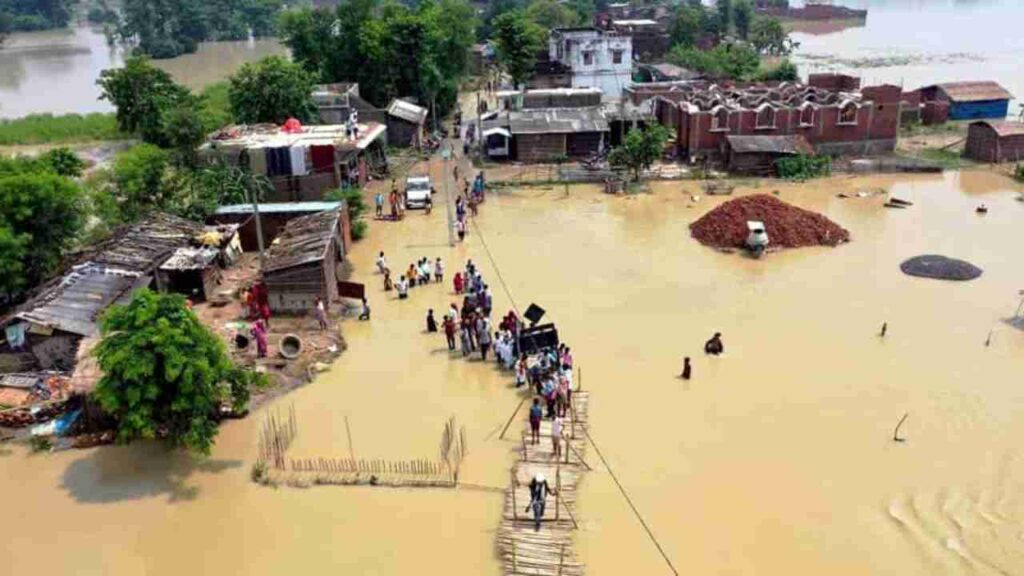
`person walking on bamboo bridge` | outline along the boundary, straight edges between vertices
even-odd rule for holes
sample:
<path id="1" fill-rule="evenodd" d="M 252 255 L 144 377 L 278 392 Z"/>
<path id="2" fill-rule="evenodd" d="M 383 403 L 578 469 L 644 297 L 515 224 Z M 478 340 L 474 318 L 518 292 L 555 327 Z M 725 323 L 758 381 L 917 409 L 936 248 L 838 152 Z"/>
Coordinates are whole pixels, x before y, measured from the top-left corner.
<path id="1" fill-rule="evenodd" d="M 543 474 L 538 473 L 531 481 L 529 486 L 531 498 L 531 502 L 527 508 L 527 512 L 533 511 L 535 527 L 535 531 L 539 531 L 542 519 L 544 515 L 546 503 L 546 496 L 556 494 L 550 488 Z"/>

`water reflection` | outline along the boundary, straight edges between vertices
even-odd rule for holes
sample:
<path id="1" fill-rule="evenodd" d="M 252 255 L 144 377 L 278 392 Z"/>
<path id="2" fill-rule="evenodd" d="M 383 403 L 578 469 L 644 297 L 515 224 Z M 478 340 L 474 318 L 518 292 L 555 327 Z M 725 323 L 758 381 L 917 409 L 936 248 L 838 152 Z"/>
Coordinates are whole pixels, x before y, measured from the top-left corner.
<path id="1" fill-rule="evenodd" d="M 71 29 L 13 34 L 0 50 L 0 118 L 12 118 L 34 113 L 83 113 L 111 111 L 109 103 L 99 100 L 100 92 L 95 82 L 102 70 L 123 65 L 124 53 L 120 48 L 109 45 L 102 30 L 85 27 Z M 179 82 L 193 89 L 198 89 L 224 78 L 243 64 L 273 54 L 283 54 L 286 50 L 275 40 L 208 43 L 202 44 L 196 53 L 169 60 L 156 61 L 156 65 L 168 71 Z"/>
<path id="2" fill-rule="evenodd" d="M 916 0 L 847 0 L 845 6 L 869 9 L 866 25 L 823 35 L 796 31 L 793 38 L 801 43 L 795 58 L 803 73 L 822 71 L 840 71 L 857 75 L 867 84 L 892 83 L 911 89 L 938 82 L 991 79 L 999 82 L 1015 95 L 1024 94 L 1024 77 L 1019 53 L 1024 47 L 1024 38 L 1016 28 L 1024 14 L 1024 4 L 1008 0 L 947 1 L 939 2 Z"/>
<path id="3" fill-rule="evenodd" d="M 242 460 L 207 459 L 181 452 L 172 452 L 163 446 L 152 442 L 128 447 L 109 447 L 88 452 L 85 456 L 71 462 L 62 476 L 61 487 L 78 503 L 102 504 L 152 498 L 164 498 L 171 503 L 196 499 L 200 493 L 198 485 L 195 481 L 197 476 L 218 474 L 242 466 Z"/>

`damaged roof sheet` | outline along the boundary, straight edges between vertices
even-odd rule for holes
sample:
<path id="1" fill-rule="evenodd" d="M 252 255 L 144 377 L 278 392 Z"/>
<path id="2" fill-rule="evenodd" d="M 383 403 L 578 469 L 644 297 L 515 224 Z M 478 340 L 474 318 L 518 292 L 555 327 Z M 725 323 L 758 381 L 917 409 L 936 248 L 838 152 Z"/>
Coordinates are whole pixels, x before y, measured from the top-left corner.
<path id="1" fill-rule="evenodd" d="M 514 134 L 541 134 L 595 132 L 604 132 L 609 130 L 609 125 L 602 110 L 598 108 L 545 108 L 543 109 L 532 109 L 510 112 L 508 116 L 510 131 Z"/>
<path id="2" fill-rule="evenodd" d="M 387 111 L 389 115 L 394 116 L 407 122 L 415 124 L 423 124 L 426 118 L 428 113 L 427 109 L 400 99 L 395 99 L 390 104 Z"/>
<path id="3" fill-rule="evenodd" d="M 262 272 L 266 273 L 290 268 L 323 259 L 332 240 L 338 233 L 340 208 L 296 218 L 288 222 L 283 232 L 271 246 Z"/>

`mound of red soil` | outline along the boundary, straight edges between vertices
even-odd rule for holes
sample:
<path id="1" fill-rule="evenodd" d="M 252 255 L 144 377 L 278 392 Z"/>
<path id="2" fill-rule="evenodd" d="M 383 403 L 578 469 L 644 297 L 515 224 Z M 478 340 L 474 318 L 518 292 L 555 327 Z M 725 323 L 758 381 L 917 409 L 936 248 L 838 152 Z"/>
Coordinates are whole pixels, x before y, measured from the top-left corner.
<path id="1" fill-rule="evenodd" d="M 748 236 L 747 221 L 760 221 L 764 223 L 771 246 L 790 248 L 822 245 L 833 246 L 849 241 L 849 232 L 823 215 L 790 205 L 770 195 L 753 195 L 730 200 L 715 208 L 690 225 L 692 236 L 704 245 L 722 248 L 742 248 Z"/>

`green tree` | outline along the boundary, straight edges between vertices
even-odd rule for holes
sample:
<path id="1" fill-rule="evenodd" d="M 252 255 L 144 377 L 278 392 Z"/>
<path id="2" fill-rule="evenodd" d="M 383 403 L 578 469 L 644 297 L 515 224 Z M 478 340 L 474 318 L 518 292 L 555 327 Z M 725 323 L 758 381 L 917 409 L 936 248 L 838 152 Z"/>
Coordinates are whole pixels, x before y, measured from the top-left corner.
<path id="1" fill-rule="evenodd" d="M 669 60 L 680 66 L 703 73 L 714 78 L 741 80 L 749 80 L 753 78 L 760 66 L 760 59 L 756 51 L 746 43 L 723 43 L 708 51 L 703 51 L 676 47 L 669 55 Z"/>
<path id="2" fill-rule="evenodd" d="M 50 150 L 44 153 L 40 157 L 40 161 L 48 165 L 57 175 L 75 178 L 80 177 L 87 164 L 67 147 L 59 147 Z"/>
<path id="3" fill-rule="evenodd" d="M 435 109 L 438 115 L 444 115 L 455 103 L 459 79 L 467 73 L 468 53 L 474 40 L 477 21 L 473 7 L 465 0 L 424 0 L 412 8 L 405 4 L 387 3 L 379 7 L 376 0 L 343 0 L 336 10 L 318 9 L 301 9 L 282 14 L 278 28 L 282 41 L 290 48 L 293 59 L 324 82 L 355 81 L 359 83 L 361 96 L 377 106 L 386 106 L 394 97 L 411 97 Z"/>
<path id="4" fill-rule="evenodd" d="M 230 80 L 229 96 L 233 116 L 241 123 L 260 123 L 267 122 L 280 124 L 292 116 L 305 121 L 313 117 L 316 109 L 312 99 L 312 91 L 315 85 L 313 76 L 298 64 L 289 61 L 279 56 L 270 56 L 258 62 L 244 65 Z"/>
<path id="5" fill-rule="evenodd" d="M 233 365 L 221 340 L 199 321 L 193 312 L 186 307 L 184 297 L 176 294 L 156 294 L 146 289 L 134 294 L 130 304 L 111 307 L 101 320 L 101 341 L 94 352 L 104 373 L 93 395 L 103 409 L 117 421 L 117 440 L 122 443 L 143 439 L 163 438 L 172 446 L 208 454 L 216 438 L 218 416 L 221 406 L 229 404 L 236 411 L 244 410 L 249 400 L 249 387 L 255 376 Z"/>
<path id="6" fill-rule="evenodd" d="M 200 42 L 207 38 L 207 31 L 202 0 L 122 0 L 121 17 L 117 27 L 117 35 L 121 42 L 136 47 L 142 53 L 157 59 L 174 57 L 182 54 L 195 52 Z"/>
<path id="7" fill-rule="evenodd" d="M 717 14 L 717 18 L 720 23 L 723 34 L 727 34 L 733 21 L 733 9 L 732 0 L 715 0 L 715 9 Z"/>
<path id="8" fill-rule="evenodd" d="M 205 141 L 206 133 L 204 125 L 204 120 L 201 116 L 199 98 L 189 97 L 162 112 L 161 123 L 163 132 L 161 140 L 163 145 L 171 149 L 176 163 L 183 166 L 194 167 L 197 162 L 197 148 Z"/>
<path id="9" fill-rule="evenodd" d="M 532 0 L 526 9 L 525 13 L 528 18 L 541 27 L 549 30 L 555 28 L 571 26 L 579 24 L 579 16 L 568 6 L 555 0 Z"/>
<path id="10" fill-rule="evenodd" d="M 215 164 L 198 168 L 181 173 L 179 177 L 183 181 L 174 188 L 177 192 L 168 210 L 178 216 L 202 222 L 222 205 L 242 204 L 265 200 L 266 194 L 274 188 L 267 177 L 254 174 L 250 171 L 238 167 Z"/>
<path id="11" fill-rule="evenodd" d="M 102 179 L 101 185 L 108 196 L 113 199 L 116 213 L 108 215 L 113 224 L 132 222 L 155 210 L 166 210 L 175 200 L 177 189 L 171 175 L 171 160 L 170 153 L 153 145 L 142 144 L 118 154 Z"/>
<path id="12" fill-rule="evenodd" d="M 0 269 L 21 271 L 18 275 L 0 275 L 0 293 L 8 298 L 17 297 L 22 289 L 37 284 L 51 274 L 58 265 L 64 251 L 71 247 L 84 222 L 84 198 L 81 188 L 73 182 L 49 169 L 31 168 L 24 171 L 0 173 L 0 242 L 2 251 L 11 250 L 11 254 L 5 254 Z"/>
<path id="13" fill-rule="evenodd" d="M 788 59 L 784 59 L 776 65 L 760 71 L 757 75 L 756 79 L 762 81 L 799 81 L 798 68 Z"/>
<path id="14" fill-rule="evenodd" d="M 0 37 L 6 31 L 32 31 L 66 27 L 70 21 L 75 0 L 0 0 Z"/>
<path id="15" fill-rule="evenodd" d="M 609 156 L 609 162 L 614 168 L 633 171 L 635 181 L 640 181 L 641 170 L 650 168 L 662 155 L 664 151 L 664 145 L 670 135 L 669 131 L 659 124 L 654 124 L 643 129 L 630 131 L 623 140 L 621 145 L 613 148 Z"/>
<path id="16" fill-rule="evenodd" d="M 733 21 L 737 36 L 744 40 L 748 39 L 752 20 L 753 20 L 753 8 L 749 0 L 737 0 L 733 8 Z"/>
<path id="17" fill-rule="evenodd" d="M 334 201 L 345 201 L 351 227 L 352 240 L 360 240 L 366 236 L 368 226 L 364 219 L 364 214 L 368 208 L 361 190 L 357 187 L 343 187 L 343 188 L 332 190 L 327 194 L 326 199 Z"/>
<path id="18" fill-rule="evenodd" d="M 772 17 L 759 17 L 754 20 L 748 38 L 758 53 L 772 55 L 789 55 L 798 44 L 792 42 L 779 19 Z"/>
<path id="19" fill-rule="evenodd" d="M 685 48 L 691 48 L 696 45 L 703 31 L 701 26 L 704 9 L 701 7 L 695 7 L 687 5 L 680 5 L 677 9 L 671 21 L 669 30 L 671 41 L 674 46 L 681 46 Z"/>
<path id="20" fill-rule="evenodd" d="M 165 122 L 169 111 L 180 104 L 193 104 L 188 90 L 174 82 L 168 73 L 155 67 L 144 57 L 131 57 L 126 60 L 124 68 L 103 70 L 97 82 L 101 89 L 101 97 L 115 106 L 118 126 L 121 131 L 138 135 L 146 142 L 162 145 L 168 145 Z"/>
<path id="21" fill-rule="evenodd" d="M 544 30 L 531 21 L 519 10 L 503 13 L 494 21 L 496 51 L 499 62 L 512 79 L 514 86 L 521 87 L 531 76 L 536 63 L 537 53 L 543 48 Z"/>

